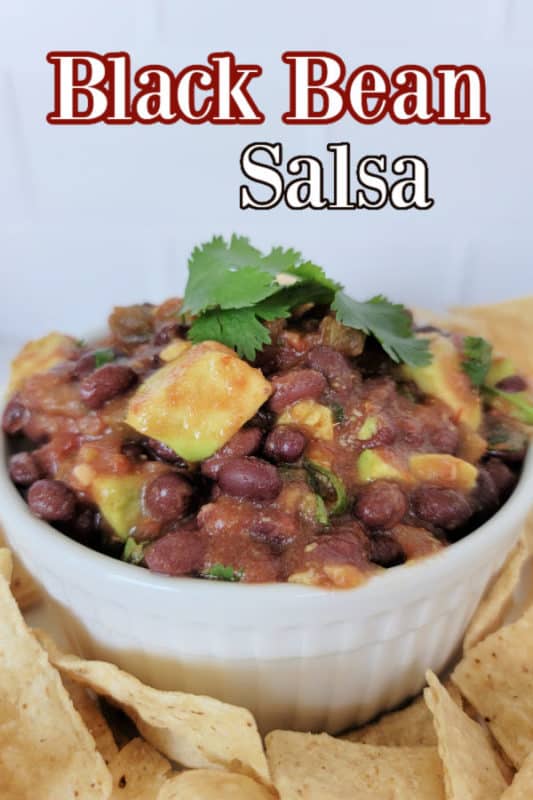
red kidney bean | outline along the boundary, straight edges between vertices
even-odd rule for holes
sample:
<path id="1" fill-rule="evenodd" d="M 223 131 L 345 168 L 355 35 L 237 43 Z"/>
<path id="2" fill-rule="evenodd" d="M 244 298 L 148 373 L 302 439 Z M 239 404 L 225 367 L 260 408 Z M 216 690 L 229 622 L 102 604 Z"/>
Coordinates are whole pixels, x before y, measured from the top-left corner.
<path id="1" fill-rule="evenodd" d="M 323 345 L 313 348 L 309 353 L 307 359 L 309 366 L 314 370 L 319 372 L 327 378 L 330 383 L 334 383 L 338 381 L 348 381 L 352 379 L 355 374 L 345 357 L 339 352 L 331 347 Z"/>
<path id="2" fill-rule="evenodd" d="M 205 545 L 201 537 L 196 533 L 186 529 L 172 532 L 165 535 L 146 548 L 144 556 L 144 560 L 149 569 L 155 572 L 176 576 L 198 572 L 202 569 L 205 555 Z"/>
<path id="3" fill-rule="evenodd" d="M 2 422 L 2 429 L 7 434 L 12 435 L 20 433 L 29 420 L 30 416 L 30 412 L 17 397 L 13 397 L 8 403 L 3 413 Z"/>
<path id="4" fill-rule="evenodd" d="M 186 513 L 192 494 L 191 485 L 182 477 L 174 473 L 168 473 L 159 476 L 146 486 L 144 493 L 144 502 L 146 509 L 153 518 L 162 521 L 168 521 L 182 517 Z"/>
<path id="5" fill-rule="evenodd" d="M 325 389 L 327 385 L 326 380 L 322 374 L 312 369 L 295 369 L 285 374 L 272 377 L 272 384 L 274 392 L 269 401 L 269 408 L 276 413 L 280 413 L 285 408 L 298 400 L 305 399 L 317 399 Z"/>
<path id="6" fill-rule="evenodd" d="M 527 390 L 528 386 L 527 382 L 519 375 L 514 375 L 502 379 L 496 384 L 496 388 L 507 393 L 515 393 Z"/>
<path id="7" fill-rule="evenodd" d="M 456 427 L 443 421 L 441 426 L 433 428 L 430 432 L 430 438 L 432 447 L 439 453 L 446 454 L 452 454 L 456 452 L 459 442 L 459 433 Z"/>
<path id="8" fill-rule="evenodd" d="M 384 533 L 376 533 L 370 537 L 370 560 L 377 565 L 387 568 L 401 564 L 405 562 L 405 554 L 399 542 L 394 539 L 390 534 Z"/>
<path id="9" fill-rule="evenodd" d="M 506 496 L 512 489 L 516 482 L 516 477 L 509 467 L 500 460 L 495 458 L 490 458 L 485 465 L 486 472 L 488 472 L 494 483 L 496 490 L 500 496 Z"/>
<path id="10" fill-rule="evenodd" d="M 267 437 L 263 449 L 264 454 L 268 457 L 277 462 L 286 463 L 292 463 L 298 460 L 301 456 L 306 446 L 307 442 L 306 436 L 300 431 L 286 426 L 280 425 L 272 430 Z"/>
<path id="11" fill-rule="evenodd" d="M 363 488 L 359 494 L 355 506 L 355 512 L 358 518 L 367 526 L 371 528 L 390 528 L 400 522 L 407 512 L 408 506 L 406 498 L 401 488 L 395 483 L 383 481 L 376 481 Z"/>
<path id="12" fill-rule="evenodd" d="M 135 372 L 129 367 L 117 364 L 106 364 L 85 377 L 82 382 L 80 388 L 80 394 L 85 403 L 92 409 L 97 409 L 116 396 L 128 390 L 135 381 L 137 377 Z"/>
<path id="13" fill-rule="evenodd" d="M 43 475 L 42 470 L 33 455 L 29 452 L 21 452 L 12 456 L 9 461 L 9 474 L 14 483 L 20 486 L 27 487 L 39 480 Z"/>
<path id="14" fill-rule="evenodd" d="M 412 497 L 412 504 L 415 515 L 425 522 L 447 530 L 453 530 L 466 522 L 472 516 L 472 509 L 465 496 L 456 490 L 432 486 L 421 486 L 414 493 Z"/>
<path id="15" fill-rule="evenodd" d="M 257 500 L 271 500 L 276 498 L 281 490 L 282 484 L 276 468 L 271 464 L 263 460 L 253 457 L 242 457 L 227 460 L 222 464 L 218 476 L 218 483 L 223 492 L 232 496 Z"/>
<path id="16" fill-rule="evenodd" d="M 73 519 L 76 508 L 76 497 L 73 491 L 63 482 L 56 480 L 43 479 L 37 481 L 30 487 L 27 498 L 30 509 L 36 516 L 48 521 L 67 521 Z"/>
<path id="17" fill-rule="evenodd" d="M 322 534 L 318 540 L 316 548 L 309 552 L 309 561 L 317 564 L 340 563 L 358 565 L 362 566 L 367 559 L 369 550 L 369 542 L 367 537 L 359 524 L 355 521 L 348 525 L 344 525 L 330 534 Z"/>
<path id="18" fill-rule="evenodd" d="M 201 473 L 212 480 L 217 480 L 222 464 L 229 458 L 247 456 L 255 452 L 259 446 L 262 437 L 262 433 L 260 429 L 256 427 L 249 427 L 240 430 L 218 451 L 210 458 L 204 461 L 201 466 Z"/>

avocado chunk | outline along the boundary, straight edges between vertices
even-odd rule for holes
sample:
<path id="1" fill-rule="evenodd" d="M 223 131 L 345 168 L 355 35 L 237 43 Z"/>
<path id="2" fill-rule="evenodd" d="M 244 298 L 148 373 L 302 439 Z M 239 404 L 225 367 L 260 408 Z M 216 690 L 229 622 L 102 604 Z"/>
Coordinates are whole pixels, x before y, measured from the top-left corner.
<path id="1" fill-rule="evenodd" d="M 277 424 L 284 425 L 292 425 L 300 427 L 306 431 L 309 435 L 316 439 L 331 441 L 334 435 L 334 422 L 333 413 L 331 408 L 310 399 L 295 402 L 284 410 L 278 418 Z"/>
<path id="2" fill-rule="evenodd" d="M 39 339 L 27 343 L 18 354 L 12 362 L 9 387 L 9 394 L 17 391 L 26 379 L 35 374 L 47 372 L 57 364 L 62 362 L 73 356 L 79 348 L 72 337 L 54 332 Z"/>
<path id="3" fill-rule="evenodd" d="M 448 454 L 440 454 L 428 453 L 424 454 L 415 454 L 409 458 L 409 470 L 417 482 L 425 482 L 434 483 L 445 487 L 467 491 L 473 489 L 477 481 L 478 471 L 474 465 L 466 461 Z"/>
<path id="4" fill-rule="evenodd" d="M 129 402 L 126 422 L 137 431 L 166 444 L 179 456 L 189 462 L 198 462 L 210 456 L 219 449 L 252 417 L 271 394 L 271 386 L 258 369 L 254 369 L 236 355 L 234 351 L 216 342 L 207 341 L 192 346 L 181 356 L 160 368 L 141 384 Z"/>
<path id="5" fill-rule="evenodd" d="M 126 475 L 103 475 L 95 478 L 91 488 L 93 499 L 99 508 L 102 515 L 106 521 L 120 538 L 125 540 L 137 523 L 142 512 L 142 489 L 146 478 L 141 474 L 128 474 Z"/>
<path id="6" fill-rule="evenodd" d="M 381 479 L 386 479 L 407 482 L 411 482 L 412 478 L 407 467 L 398 456 L 392 451 L 384 448 L 365 449 L 359 456 L 357 462 L 357 469 L 359 480 L 365 483 Z"/>
<path id="7" fill-rule="evenodd" d="M 493 359 L 485 380 L 485 384 L 490 387 L 494 387 L 502 380 L 517 374 L 517 370 L 510 359 L 503 357 L 496 356 Z"/>
<path id="8" fill-rule="evenodd" d="M 501 381 L 517 374 L 516 367 L 510 359 L 496 356 L 493 361 L 486 379 L 485 396 L 490 406 L 528 425 L 533 425 L 533 396 L 527 391 L 510 392 L 497 388 L 497 384 Z"/>
<path id="9" fill-rule="evenodd" d="M 438 334 L 432 334 L 428 337 L 430 349 L 433 357 L 429 365 L 421 367 L 415 367 L 408 365 L 402 365 L 401 372 L 404 378 L 414 381 L 423 392 L 442 401 L 450 408 L 454 415 L 455 421 L 463 423 L 475 430 L 479 428 L 482 417 L 482 409 L 480 397 L 473 388 L 467 376 L 462 370 L 460 354 L 451 340 Z"/>

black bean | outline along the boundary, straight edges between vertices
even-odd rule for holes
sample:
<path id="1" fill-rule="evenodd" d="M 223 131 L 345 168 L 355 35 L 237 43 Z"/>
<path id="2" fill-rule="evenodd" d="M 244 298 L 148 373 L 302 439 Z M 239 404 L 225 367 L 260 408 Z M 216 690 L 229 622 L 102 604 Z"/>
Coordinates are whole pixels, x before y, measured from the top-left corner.
<path id="1" fill-rule="evenodd" d="M 125 441 L 121 447 L 121 453 L 127 457 L 130 460 L 134 462 L 143 460 L 146 461 L 148 457 L 144 449 L 140 443 L 135 441 Z"/>
<path id="2" fill-rule="evenodd" d="M 42 477 L 42 471 L 34 456 L 29 452 L 21 452 L 12 456 L 9 461 L 9 474 L 14 483 L 20 486 L 27 487 L 34 483 Z"/>
<path id="3" fill-rule="evenodd" d="M 77 515 L 73 523 L 72 530 L 75 539 L 84 544 L 89 544 L 93 541 L 98 529 L 99 517 L 97 512 L 90 508 L 85 508 L 79 513 Z"/>
<path id="4" fill-rule="evenodd" d="M 92 409 L 97 409 L 101 407 L 108 401 L 120 394 L 128 390 L 135 381 L 137 377 L 135 372 L 129 367 L 123 365 L 113 364 L 106 364 L 85 377 L 82 382 L 80 388 L 80 394 L 85 403 Z"/>
<path id="5" fill-rule="evenodd" d="M 401 564 L 405 562 L 405 554 L 399 542 L 394 539 L 390 534 L 384 533 L 376 533 L 370 539 L 370 551 L 369 556 L 371 561 L 380 566 L 387 568 Z"/>
<path id="6" fill-rule="evenodd" d="M 232 496 L 260 500 L 271 500 L 277 497 L 282 487 L 282 483 L 276 468 L 272 464 L 254 457 L 243 457 L 226 460 L 221 466 L 218 477 L 218 483 L 223 492 Z"/>
<path id="7" fill-rule="evenodd" d="M 286 463 L 292 463 L 298 460 L 301 456 L 307 444 L 307 440 L 304 434 L 300 431 L 286 426 L 280 425 L 272 430 L 267 437 L 263 449 L 266 456 L 277 462 Z"/>
<path id="8" fill-rule="evenodd" d="M 367 526 L 371 528 L 390 528 L 400 522 L 408 510 L 407 500 L 401 488 L 395 483 L 383 481 L 377 481 L 362 488 L 355 505 L 355 512 L 358 518 Z"/>
<path id="9" fill-rule="evenodd" d="M 171 323 L 165 325 L 158 330 L 155 334 L 153 340 L 154 345 L 159 346 L 165 345 L 167 344 L 178 335 L 179 329 L 179 325 L 175 323 Z"/>
<path id="10" fill-rule="evenodd" d="M 280 413 L 285 408 L 298 400 L 305 399 L 317 399 L 325 389 L 327 385 L 326 380 L 320 372 L 312 369 L 295 369 L 285 374 L 272 377 L 273 394 L 269 401 L 269 408 L 276 413 Z"/>
<path id="11" fill-rule="evenodd" d="M 48 521 L 66 521 L 71 520 L 74 516 L 76 508 L 76 497 L 73 491 L 63 482 L 56 480 L 42 479 L 34 483 L 30 488 L 28 494 L 28 503 L 31 510 L 36 516 Z"/>
<path id="12" fill-rule="evenodd" d="M 493 481 L 500 498 L 505 497 L 510 493 L 516 482 L 516 478 L 514 474 L 508 466 L 500 460 L 496 458 L 490 458 L 485 465 L 485 468 L 490 475 Z"/>
<path id="13" fill-rule="evenodd" d="M 465 496 L 456 490 L 433 486 L 421 486 L 414 493 L 412 497 L 412 504 L 415 514 L 423 521 L 447 530 L 453 530 L 466 522 L 472 514 L 472 508 Z"/>
<path id="14" fill-rule="evenodd" d="M 148 450 L 159 460 L 169 463 L 185 467 L 187 463 L 176 454 L 172 448 L 162 442 L 152 438 L 146 438 L 145 443 Z"/>
<path id="15" fill-rule="evenodd" d="M 7 434 L 12 435 L 20 433 L 29 420 L 30 416 L 30 412 L 18 398 L 14 397 L 8 403 L 3 413 L 2 422 L 2 429 Z"/>
<path id="16" fill-rule="evenodd" d="M 202 474 L 213 480 L 217 479 L 222 464 L 229 458 L 245 456 L 250 455 L 256 451 L 259 446 L 262 437 L 262 433 L 260 429 L 256 427 L 249 427 L 240 430 L 213 456 L 202 463 L 201 468 Z"/>
<path id="17" fill-rule="evenodd" d="M 489 471 L 483 467 L 479 467 L 476 486 L 472 495 L 472 501 L 479 511 L 485 512 L 488 511 L 494 511 L 498 505 L 499 499 L 499 493 L 495 483 Z"/>
<path id="18" fill-rule="evenodd" d="M 192 494 L 191 485 L 182 477 L 174 473 L 168 473 L 159 476 L 146 487 L 144 494 L 144 502 L 146 509 L 153 518 L 162 521 L 168 521 L 182 517 L 186 513 Z"/>
<path id="19" fill-rule="evenodd" d="M 496 384 L 496 388 L 507 393 L 515 393 L 527 390 L 528 386 L 527 382 L 519 375 L 514 375 L 502 379 Z"/>
<path id="20" fill-rule="evenodd" d="M 205 544 L 198 534 L 184 528 L 183 532 L 179 530 L 165 535 L 146 548 L 144 556 L 145 562 L 149 569 L 155 572 L 176 576 L 198 572 L 202 569 L 205 555 Z"/>

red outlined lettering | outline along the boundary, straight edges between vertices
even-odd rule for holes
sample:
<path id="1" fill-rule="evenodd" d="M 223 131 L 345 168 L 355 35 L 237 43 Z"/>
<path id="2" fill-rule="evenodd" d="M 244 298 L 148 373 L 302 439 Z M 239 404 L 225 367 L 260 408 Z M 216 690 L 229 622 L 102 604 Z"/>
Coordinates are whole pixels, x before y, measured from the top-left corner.
<path id="1" fill-rule="evenodd" d="M 484 74 L 477 66 L 468 64 L 463 66 L 449 65 L 436 65 L 433 71 L 438 80 L 439 90 L 439 111 L 435 118 L 436 124 L 488 124 L 491 118 L 486 109 L 486 86 Z"/>
<path id="2" fill-rule="evenodd" d="M 282 56 L 282 61 L 289 65 L 289 111 L 282 115 L 282 121 L 289 125 L 304 124 L 329 124 L 341 118 L 346 110 L 342 85 L 346 72 L 344 61 L 335 54 L 324 51 L 287 51 Z M 321 98 L 323 108 L 315 109 L 315 98 Z M 318 69 L 320 73 L 317 78 L 315 74 Z"/>

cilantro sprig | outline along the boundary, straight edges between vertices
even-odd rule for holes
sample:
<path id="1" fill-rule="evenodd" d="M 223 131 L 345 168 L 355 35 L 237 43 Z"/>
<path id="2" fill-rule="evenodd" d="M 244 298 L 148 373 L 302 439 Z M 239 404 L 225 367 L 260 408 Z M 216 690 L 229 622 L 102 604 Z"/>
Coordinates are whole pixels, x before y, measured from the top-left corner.
<path id="1" fill-rule="evenodd" d="M 463 355 L 462 368 L 469 378 L 474 387 L 479 387 L 483 386 L 487 377 L 492 361 L 492 347 L 490 343 L 481 337 L 466 336 L 463 341 Z"/>
<path id="2" fill-rule="evenodd" d="M 348 297 L 340 284 L 327 277 L 322 268 L 309 261 L 303 261 L 300 253 L 292 249 L 274 248 L 265 256 L 245 238 L 233 235 L 228 243 L 220 235 L 193 251 L 189 261 L 189 276 L 185 293 L 183 311 L 193 315 L 194 319 L 189 331 L 189 338 L 195 343 L 213 338 L 234 349 L 249 361 L 272 340 L 266 322 L 290 316 L 292 310 L 303 304 L 311 303 L 330 306 L 341 323 L 375 337 L 393 361 L 407 363 L 413 366 L 425 366 L 431 359 L 427 341 L 415 338 L 410 317 L 403 305 L 391 303 L 382 295 L 365 302 L 358 302 Z"/>

